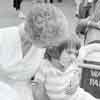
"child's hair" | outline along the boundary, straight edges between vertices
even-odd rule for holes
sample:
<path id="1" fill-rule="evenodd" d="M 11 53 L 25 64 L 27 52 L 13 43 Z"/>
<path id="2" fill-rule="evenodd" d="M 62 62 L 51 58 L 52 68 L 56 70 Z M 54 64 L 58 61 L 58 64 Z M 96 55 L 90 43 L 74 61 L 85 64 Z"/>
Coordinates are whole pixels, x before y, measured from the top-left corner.
<path id="1" fill-rule="evenodd" d="M 80 41 L 77 35 L 75 34 L 71 34 L 71 35 L 68 39 L 63 42 L 58 46 L 54 46 L 50 48 L 47 48 L 45 54 L 44 53 L 44 58 L 49 60 L 50 61 L 53 59 L 51 58 L 59 59 L 61 54 L 64 49 L 76 49 L 74 50 L 78 51 L 81 45 Z"/>

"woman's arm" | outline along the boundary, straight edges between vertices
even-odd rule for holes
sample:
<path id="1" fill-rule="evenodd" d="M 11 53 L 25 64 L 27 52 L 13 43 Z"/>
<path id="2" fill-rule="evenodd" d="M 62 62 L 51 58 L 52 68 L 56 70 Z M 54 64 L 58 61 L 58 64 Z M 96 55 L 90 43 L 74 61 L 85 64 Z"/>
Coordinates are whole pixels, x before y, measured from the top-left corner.
<path id="1" fill-rule="evenodd" d="M 47 94 L 46 95 L 46 90 L 43 82 L 39 81 L 33 81 L 32 84 L 32 91 L 34 100 L 49 100 L 49 98 Z"/>
<path id="2" fill-rule="evenodd" d="M 41 98 L 43 98 L 44 89 L 43 84 L 42 82 L 37 82 L 33 81 L 32 84 L 32 92 L 34 99 L 35 100 L 41 100 Z"/>
<path id="3" fill-rule="evenodd" d="M 45 85 L 46 73 L 47 69 L 45 65 L 47 64 L 43 62 L 45 61 L 41 62 L 41 63 L 37 72 L 35 75 L 34 80 L 32 82 L 32 87 L 33 95 L 35 100 L 49 100 L 46 90 Z"/>

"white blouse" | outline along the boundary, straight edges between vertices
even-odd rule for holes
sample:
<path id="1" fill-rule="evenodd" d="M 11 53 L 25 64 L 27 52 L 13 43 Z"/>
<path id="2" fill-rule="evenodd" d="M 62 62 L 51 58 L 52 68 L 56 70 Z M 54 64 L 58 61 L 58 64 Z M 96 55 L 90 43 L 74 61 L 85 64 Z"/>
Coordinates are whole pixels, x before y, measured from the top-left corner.
<path id="1" fill-rule="evenodd" d="M 25 55 L 23 59 L 23 55 L 21 47 L 21 43 L 20 36 L 18 32 L 18 28 L 16 27 L 10 27 L 6 28 L 0 29 L 0 65 L 1 65 L 0 69 L 10 77 L 14 79 L 23 80 L 31 79 L 29 78 L 33 75 L 34 75 L 43 56 L 45 51 L 44 49 L 37 48 L 33 46 L 31 47 L 26 56 Z"/>
<path id="2" fill-rule="evenodd" d="M 5 81 L 6 80 L 12 80 L 10 84 L 9 82 L 9 86 L 12 86 L 17 92 L 20 97 L 20 100 L 33 100 L 32 98 L 31 89 L 28 83 L 29 79 L 35 74 L 38 69 L 39 64 L 41 61 L 45 51 L 45 49 L 37 48 L 33 46 L 31 47 L 26 56 L 25 55 L 23 59 L 23 55 L 21 47 L 21 41 L 19 33 L 19 27 L 7 27 L 9 28 L 4 28 L 0 29 L 0 80 L 1 82 L 3 77 Z"/>

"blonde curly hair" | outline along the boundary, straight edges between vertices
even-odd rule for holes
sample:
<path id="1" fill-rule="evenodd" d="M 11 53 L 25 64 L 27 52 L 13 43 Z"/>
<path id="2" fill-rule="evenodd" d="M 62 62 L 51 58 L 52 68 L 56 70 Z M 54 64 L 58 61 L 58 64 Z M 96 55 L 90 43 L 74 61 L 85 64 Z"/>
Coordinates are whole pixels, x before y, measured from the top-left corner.
<path id="1" fill-rule="evenodd" d="M 67 38 L 68 32 L 68 22 L 65 16 L 61 10 L 61 9 L 58 8 L 54 6 L 55 5 L 40 3 L 42 4 L 34 4 L 31 10 L 26 18 L 25 26 L 24 28 L 25 32 L 27 32 L 28 33 L 30 38 L 35 45 L 39 45 L 40 43 L 40 47 L 42 44 L 44 47 L 47 46 L 57 45 Z"/>

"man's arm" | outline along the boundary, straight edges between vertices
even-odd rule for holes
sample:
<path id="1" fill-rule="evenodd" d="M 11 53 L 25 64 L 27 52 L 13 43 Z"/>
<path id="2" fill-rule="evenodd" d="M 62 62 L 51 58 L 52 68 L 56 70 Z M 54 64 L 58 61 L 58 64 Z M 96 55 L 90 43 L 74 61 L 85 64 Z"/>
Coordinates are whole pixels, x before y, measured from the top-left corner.
<path id="1" fill-rule="evenodd" d="M 88 27 L 100 29 L 100 20 L 99 22 L 95 22 L 91 20 L 91 17 L 89 17 L 85 19 L 81 19 L 79 23 L 79 25 L 86 26 Z"/>
<path id="2" fill-rule="evenodd" d="M 88 21 L 87 26 L 92 28 L 96 28 L 100 30 L 100 22 Z"/>

